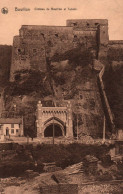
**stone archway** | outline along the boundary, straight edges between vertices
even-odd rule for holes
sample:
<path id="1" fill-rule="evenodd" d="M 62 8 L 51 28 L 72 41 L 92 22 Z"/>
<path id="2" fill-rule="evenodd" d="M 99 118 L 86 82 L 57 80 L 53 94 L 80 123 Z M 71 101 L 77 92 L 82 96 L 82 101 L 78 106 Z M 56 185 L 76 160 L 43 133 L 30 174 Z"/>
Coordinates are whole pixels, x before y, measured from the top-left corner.
<path id="1" fill-rule="evenodd" d="M 47 126 L 47 127 L 45 128 L 45 130 L 44 130 L 44 137 L 53 137 L 53 128 L 54 128 L 54 135 L 55 137 L 63 136 L 64 135 L 60 125 L 55 123 L 53 124 L 53 123 Z M 54 126 L 53 125 L 54 125 Z"/>
<path id="2" fill-rule="evenodd" d="M 52 126 L 54 122 L 54 124 L 57 132 L 56 133 L 58 132 L 57 136 L 60 136 L 62 130 L 62 136 L 71 137 L 73 137 L 73 131 L 72 114 L 71 105 L 69 101 L 66 107 L 43 107 L 40 101 L 39 102 L 37 105 L 37 109 L 36 113 L 37 117 L 36 124 L 37 122 L 37 136 L 40 137 L 46 137 L 48 135 L 47 132 L 47 131 L 51 129 L 52 132 Z M 49 131 L 49 133 L 51 137 L 52 133 L 51 131 L 51 135 Z"/>
<path id="3" fill-rule="evenodd" d="M 61 136 L 65 136 L 66 132 L 66 127 L 63 121 L 62 122 L 59 118 L 55 117 L 51 117 L 51 118 L 45 121 L 44 124 L 44 137 L 51 137 L 53 136 L 53 128 L 54 126 L 54 130 L 55 134 L 54 134 L 56 137 Z M 49 136 L 48 135 L 49 133 Z"/>

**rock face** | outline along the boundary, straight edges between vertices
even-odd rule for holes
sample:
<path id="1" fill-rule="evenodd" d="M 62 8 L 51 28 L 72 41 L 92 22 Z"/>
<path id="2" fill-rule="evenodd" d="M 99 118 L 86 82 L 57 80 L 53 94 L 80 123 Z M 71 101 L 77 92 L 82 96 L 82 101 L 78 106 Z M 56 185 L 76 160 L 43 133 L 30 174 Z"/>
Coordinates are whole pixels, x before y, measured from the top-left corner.
<path id="1" fill-rule="evenodd" d="M 67 20 L 67 26 L 45 26 L 23 25 L 19 31 L 19 36 L 15 36 L 13 40 L 12 56 L 12 60 L 10 72 L 10 79 L 11 83 L 9 88 L 5 92 L 5 106 L 6 110 L 12 109 L 12 104 L 17 104 L 17 107 L 19 114 L 24 115 L 24 123 L 26 130 L 26 135 L 32 134 L 32 131 L 29 132 L 30 128 L 34 127 L 35 119 L 29 119 L 34 117 L 36 109 L 36 105 L 38 100 L 42 101 L 43 106 L 66 106 L 67 100 L 71 101 L 73 116 L 73 132 L 75 136 L 78 128 L 79 137 L 81 137 L 86 134 L 95 137 L 102 137 L 103 119 L 104 115 L 100 97 L 100 92 L 98 88 L 97 80 L 98 74 L 102 67 L 101 64 L 107 65 L 108 62 L 114 64 L 114 53 L 116 49 L 115 61 L 119 60 L 121 65 L 122 61 L 121 51 L 119 54 L 119 49 L 122 51 L 122 41 L 109 41 L 108 32 L 108 21 L 103 19 L 85 20 Z"/>
<path id="2" fill-rule="evenodd" d="M 51 90 L 50 93 L 52 97 L 48 99 L 55 101 L 56 106 L 63 106 L 69 99 L 72 103 L 72 107 L 74 126 L 74 136 L 77 132 L 77 124 L 79 128 L 79 134 L 87 134 L 95 136 L 95 134 L 101 137 L 102 131 L 103 113 L 101 105 L 100 96 L 97 84 L 97 74 L 96 70 L 93 70 L 93 64 L 92 60 L 97 58 L 101 60 L 105 60 L 107 56 L 108 32 L 108 20 L 68 20 L 66 26 L 33 26 L 23 25 L 19 32 L 19 36 L 15 36 L 13 42 L 13 48 L 12 61 L 10 75 L 10 81 L 14 81 L 15 78 L 17 78 L 16 71 L 32 70 L 36 70 L 42 72 L 46 75 L 43 80 L 46 84 L 47 79 L 49 81 L 49 85 L 47 88 Z M 45 97 L 49 97 L 46 95 L 43 99 L 45 102 Z"/>

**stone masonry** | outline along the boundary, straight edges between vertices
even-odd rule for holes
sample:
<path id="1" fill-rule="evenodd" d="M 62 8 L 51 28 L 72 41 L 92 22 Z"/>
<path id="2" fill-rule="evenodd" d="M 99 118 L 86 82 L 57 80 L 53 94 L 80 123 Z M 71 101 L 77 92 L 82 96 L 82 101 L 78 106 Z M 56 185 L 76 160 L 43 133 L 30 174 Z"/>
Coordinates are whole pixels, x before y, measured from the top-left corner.
<path id="1" fill-rule="evenodd" d="M 46 64 L 46 56 L 52 60 L 55 56 L 59 54 L 63 54 L 66 52 L 78 47 L 79 45 L 86 48 L 93 53 L 94 58 L 98 58 L 101 60 L 106 58 L 107 54 L 107 47 L 109 39 L 108 36 L 108 21 L 104 19 L 105 20 L 92 19 L 94 20 L 67 20 L 67 26 L 53 26 L 23 25 L 19 31 L 19 36 L 15 36 L 13 40 L 12 62 L 11 67 L 10 80 L 13 81 L 14 79 L 14 73 L 19 70 L 30 69 L 39 69 L 44 72 L 47 70 Z"/>
<path id="2" fill-rule="evenodd" d="M 46 128 L 50 125 L 54 123 L 54 126 L 56 123 L 60 127 L 62 132 L 62 136 L 67 137 L 73 137 L 73 131 L 72 114 L 70 102 L 66 107 L 42 107 L 42 105 L 40 101 L 39 101 L 37 105 L 37 136 L 40 137 L 44 137 L 44 133 Z"/>

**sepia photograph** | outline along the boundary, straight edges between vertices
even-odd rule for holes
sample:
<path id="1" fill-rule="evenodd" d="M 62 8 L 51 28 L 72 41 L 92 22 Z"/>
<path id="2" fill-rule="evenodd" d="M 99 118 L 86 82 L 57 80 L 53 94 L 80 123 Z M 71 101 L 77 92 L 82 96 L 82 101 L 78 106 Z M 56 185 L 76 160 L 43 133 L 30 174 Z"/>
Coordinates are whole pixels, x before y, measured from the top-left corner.
<path id="1" fill-rule="evenodd" d="M 123 0 L 64 0 L 60 1 L 56 0 L 1 0 L 0 5 L 0 194 L 103 194 L 123 194 Z"/>

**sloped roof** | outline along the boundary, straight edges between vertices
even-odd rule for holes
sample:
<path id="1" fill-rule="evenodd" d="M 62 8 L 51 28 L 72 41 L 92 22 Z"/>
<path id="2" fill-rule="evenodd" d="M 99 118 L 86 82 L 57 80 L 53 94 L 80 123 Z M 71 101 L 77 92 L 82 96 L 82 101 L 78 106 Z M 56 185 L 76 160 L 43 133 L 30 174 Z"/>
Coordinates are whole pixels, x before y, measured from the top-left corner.
<path id="1" fill-rule="evenodd" d="M 21 124 L 22 122 L 22 118 L 0 118 L 0 124 Z"/>

